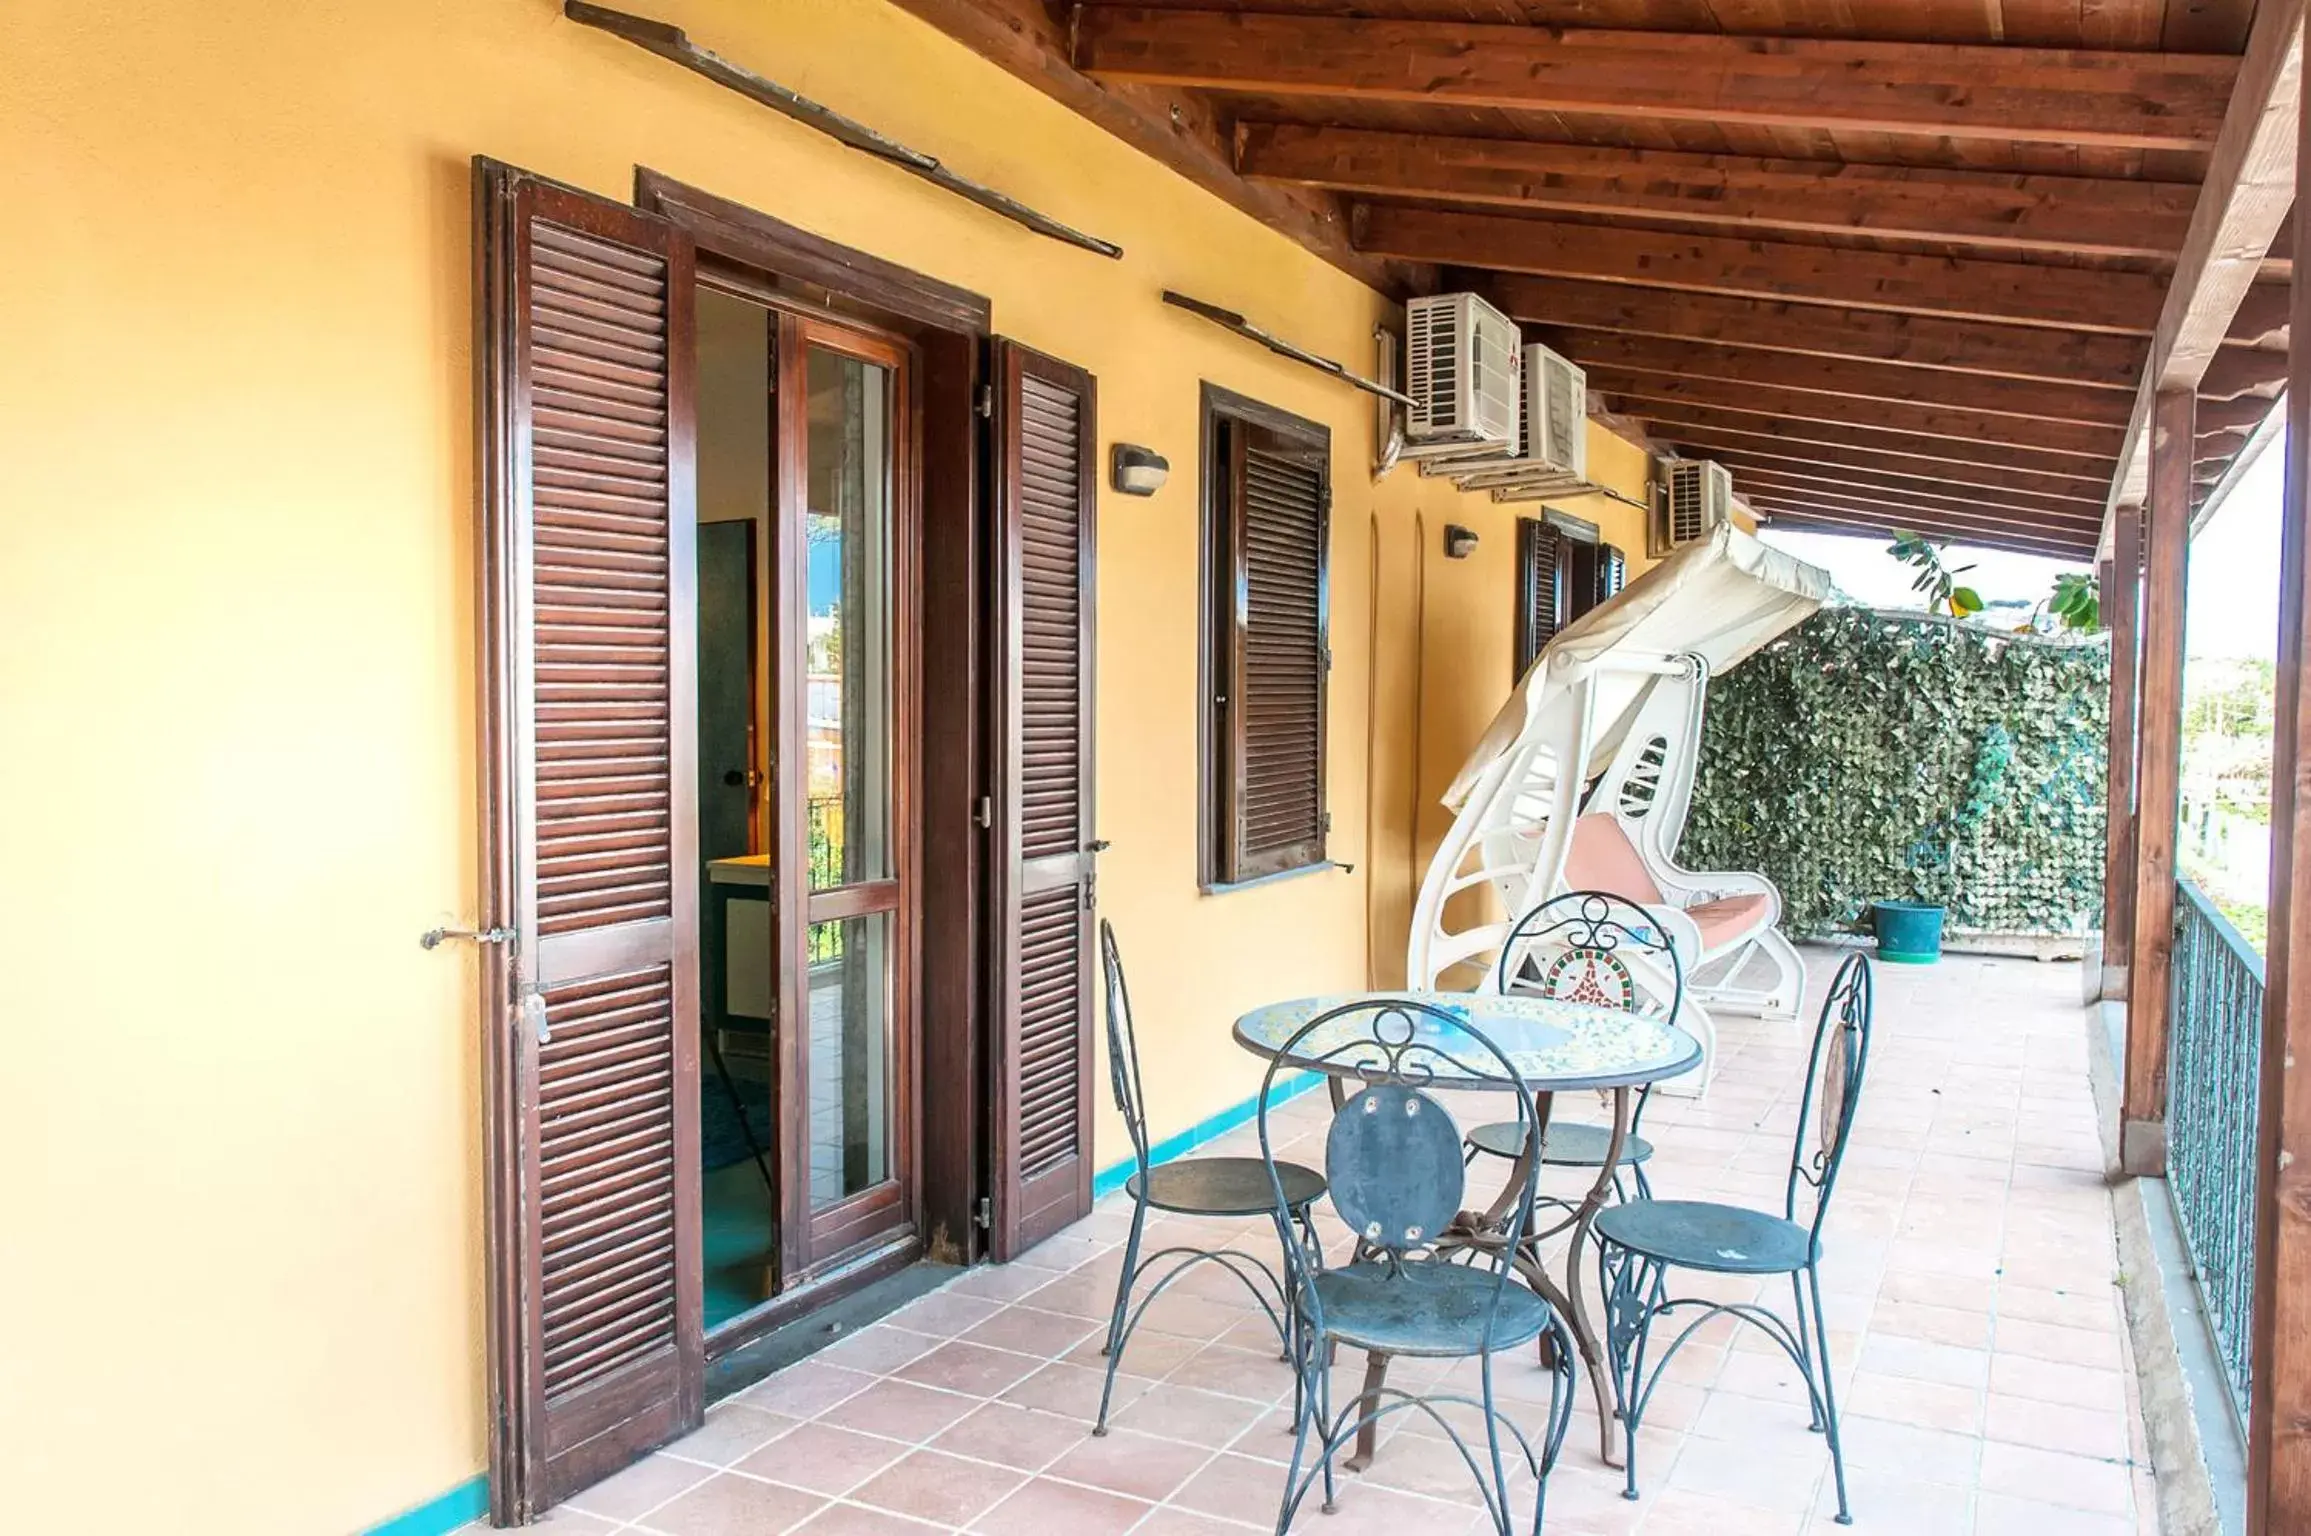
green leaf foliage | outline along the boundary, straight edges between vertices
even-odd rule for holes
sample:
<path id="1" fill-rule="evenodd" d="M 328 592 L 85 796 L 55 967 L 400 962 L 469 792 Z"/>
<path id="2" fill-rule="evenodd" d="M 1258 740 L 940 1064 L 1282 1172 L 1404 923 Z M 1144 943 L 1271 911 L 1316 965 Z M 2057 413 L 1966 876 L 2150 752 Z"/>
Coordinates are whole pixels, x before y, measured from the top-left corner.
<path id="1" fill-rule="evenodd" d="M 1679 863 L 1692 869 L 1761 870 L 1783 893 L 1785 931 L 1813 937 L 1863 926 L 1872 900 L 1901 899 L 1943 904 L 1953 928 L 2010 933 L 2079 933 L 2100 920 L 2108 653 L 2105 644 L 2010 635 L 1932 617 L 1844 607 L 1825 610 L 1710 684 L 1700 761 Z"/>

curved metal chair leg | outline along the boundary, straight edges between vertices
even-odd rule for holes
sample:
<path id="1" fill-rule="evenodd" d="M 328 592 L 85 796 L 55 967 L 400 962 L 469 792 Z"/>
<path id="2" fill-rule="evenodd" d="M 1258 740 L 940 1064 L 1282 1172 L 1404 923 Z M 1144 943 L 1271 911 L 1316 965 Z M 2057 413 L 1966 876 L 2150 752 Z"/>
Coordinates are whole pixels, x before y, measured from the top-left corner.
<path id="1" fill-rule="evenodd" d="M 1792 1272 L 1790 1276 L 1796 1320 L 1795 1333 L 1802 1350 L 1800 1364 L 1810 1383 L 1814 1373 L 1813 1357 L 1814 1349 L 1808 1315 L 1802 1272 Z M 1824 1433 L 1826 1426 L 1820 1413 L 1818 1394 L 1809 1399 L 1810 1431 Z"/>
<path id="2" fill-rule="evenodd" d="M 1811 1296 L 1815 1338 L 1813 1355 L 1819 1379 L 1820 1415 L 1824 1420 L 1831 1454 L 1839 1507 L 1835 1519 L 1841 1526 L 1854 1523 L 1850 1509 L 1828 1344 L 1826 1317 L 1822 1308 L 1818 1272 L 1814 1265 L 1808 1264 L 1805 1273 Z"/>
<path id="3" fill-rule="evenodd" d="M 1142 1242 L 1148 1207 L 1144 1201 L 1135 1199 L 1133 1221 L 1127 1242 L 1108 1334 L 1102 1353 L 1106 1356 L 1105 1373 L 1101 1401 L 1092 1434 L 1097 1437 L 1106 1435 L 1114 1382 L 1122 1353 L 1131 1291 L 1138 1274 L 1138 1257 Z"/>

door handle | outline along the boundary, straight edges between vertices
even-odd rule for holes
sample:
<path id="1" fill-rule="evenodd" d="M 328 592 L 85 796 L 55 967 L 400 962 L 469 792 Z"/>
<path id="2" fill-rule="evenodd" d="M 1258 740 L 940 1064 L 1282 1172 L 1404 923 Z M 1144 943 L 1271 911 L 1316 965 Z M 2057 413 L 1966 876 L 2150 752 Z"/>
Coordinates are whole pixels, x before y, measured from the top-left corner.
<path id="1" fill-rule="evenodd" d="M 1109 850 L 1112 846 L 1109 841 L 1102 839 L 1097 839 L 1086 844 L 1083 851 L 1089 854 L 1097 855 Z"/>
<path id="2" fill-rule="evenodd" d="M 451 928 L 442 926 L 428 930 L 420 936 L 420 947 L 429 951 L 450 939 L 464 939 L 480 944 L 511 944 L 518 934 L 512 927 L 497 926 L 476 930 Z"/>

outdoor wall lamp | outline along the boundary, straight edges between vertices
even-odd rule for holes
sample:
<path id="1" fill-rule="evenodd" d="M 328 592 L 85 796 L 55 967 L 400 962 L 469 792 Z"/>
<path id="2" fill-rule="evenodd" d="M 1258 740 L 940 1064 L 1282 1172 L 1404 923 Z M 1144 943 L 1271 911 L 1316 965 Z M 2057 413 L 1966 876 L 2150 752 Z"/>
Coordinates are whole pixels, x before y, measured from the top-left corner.
<path id="1" fill-rule="evenodd" d="M 1168 479 L 1168 461 L 1161 455 L 1146 447 L 1117 441 L 1111 449 L 1111 483 L 1117 492 L 1137 496 L 1152 496 Z"/>
<path id="2" fill-rule="evenodd" d="M 1479 535 L 1462 525 L 1448 524 L 1444 530 L 1444 551 L 1447 557 L 1456 560 L 1467 558 L 1479 544 Z"/>

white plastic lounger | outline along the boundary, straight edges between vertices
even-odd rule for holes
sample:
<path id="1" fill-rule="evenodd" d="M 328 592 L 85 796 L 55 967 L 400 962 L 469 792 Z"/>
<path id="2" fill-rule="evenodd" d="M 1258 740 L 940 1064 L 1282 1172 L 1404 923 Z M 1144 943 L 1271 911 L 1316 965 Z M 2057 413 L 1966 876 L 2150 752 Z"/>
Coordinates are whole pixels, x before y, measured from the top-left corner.
<path id="1" fill-rule="evenodd" d="M 1495 719 L 1444 799 L 1458 815 L 1427 870 L 1413 916 L 1407 975 L 1414 987 L 1489 986 L 1509 919 L 1571 889 L 1602 889 L 1646 907 L 1667 929 L 1688 974 L 1684 1024 L 1706 1047 L 1701 1071 L 1662 1086 L 1666 1092 L 1700 1093 L 1715 1067 L 1714 1010 L 1794 1018 L 1803 1010 L 1804 972 L 1795 950 L 1778 931 L 1780 895 L 1760 873 L 1685 871 L 1674 859 L 1690 804 L 1708 677 L 1734 665 L 1814 612 L 1833 590 L 1827 574 L 1726 525 L 1660 564 L 1552 638 Z"/>

